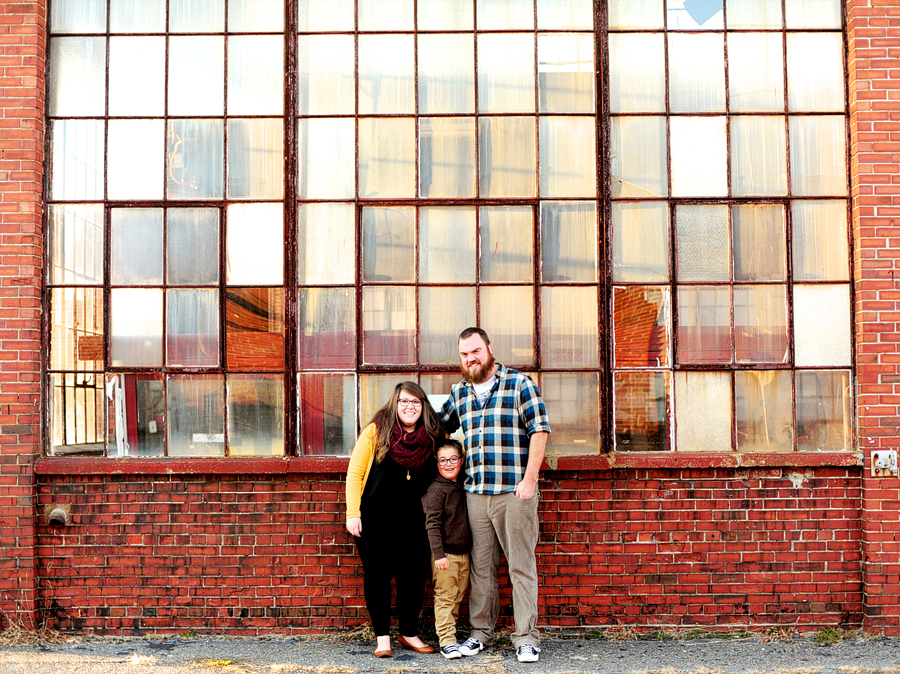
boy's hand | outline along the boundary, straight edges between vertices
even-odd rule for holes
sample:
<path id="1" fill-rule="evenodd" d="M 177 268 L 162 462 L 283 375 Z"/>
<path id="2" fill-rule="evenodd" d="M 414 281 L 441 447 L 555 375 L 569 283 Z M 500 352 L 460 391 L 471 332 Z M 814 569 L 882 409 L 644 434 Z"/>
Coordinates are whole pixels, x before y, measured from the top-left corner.
<path id="1" fill-rule="evenodd" d="M 435 568 L 441 570 L 449 570 L 449 559 L 446 557 L 440 559 L 436 559 L 434 562 Z"/>

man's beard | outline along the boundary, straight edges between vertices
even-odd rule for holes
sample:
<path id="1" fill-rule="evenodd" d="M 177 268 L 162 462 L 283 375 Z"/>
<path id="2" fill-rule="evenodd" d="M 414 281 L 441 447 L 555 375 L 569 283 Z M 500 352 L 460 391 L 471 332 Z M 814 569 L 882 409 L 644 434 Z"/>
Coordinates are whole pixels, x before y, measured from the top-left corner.
<path id="1" fill-rule="evenodd" d="M 483 367 L 475 366 L 471 368 L 465 364 L 461 362 L 461 372 L 465 380 L 472 384 L 480 384 L 485 382 L 492 376 L 495 362 L 493 355 L 489 353 L 488 360 L 484 363 Z"/>

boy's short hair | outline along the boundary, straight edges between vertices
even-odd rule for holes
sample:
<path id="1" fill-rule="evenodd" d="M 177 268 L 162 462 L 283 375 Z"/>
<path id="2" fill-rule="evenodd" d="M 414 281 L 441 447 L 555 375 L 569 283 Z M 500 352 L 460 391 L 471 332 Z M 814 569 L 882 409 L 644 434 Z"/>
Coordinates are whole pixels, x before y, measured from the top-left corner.
<path id="1" fill-rule="evenodd" d="M 465 456 L 465 452 L 461 443 L 456 440 L 451 438 L 448 438 L 436 444 L 435 451 L 435 457 L 439 451 L 444 448 L 451 447 L 457 450 L 460 456 Z"/>

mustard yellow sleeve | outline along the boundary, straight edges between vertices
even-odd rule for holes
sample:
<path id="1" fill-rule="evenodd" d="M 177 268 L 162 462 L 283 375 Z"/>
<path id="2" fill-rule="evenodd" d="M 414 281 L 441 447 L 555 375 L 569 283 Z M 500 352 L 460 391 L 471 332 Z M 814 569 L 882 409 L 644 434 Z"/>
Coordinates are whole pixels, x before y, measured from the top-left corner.
<path id="1" fill-rule="evenodd" d="M 347 473 L 346 488 L 347 519 L 361 517 L 360 508 L 361 498 L 375 452 L 377 437 L 377 429 L 375 424 L 370 424 L 362 430 L 351 456 Z"/>

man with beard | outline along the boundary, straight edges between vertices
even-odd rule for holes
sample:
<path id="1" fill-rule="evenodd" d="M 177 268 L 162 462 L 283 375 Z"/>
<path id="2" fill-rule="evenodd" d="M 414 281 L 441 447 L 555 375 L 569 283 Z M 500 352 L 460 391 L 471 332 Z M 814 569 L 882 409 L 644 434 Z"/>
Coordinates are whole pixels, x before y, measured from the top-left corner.
<path id="1" fill-rule="evenodd" d="M 546 409 L 537 386 L 527 375 L 495 362 L 488 335 L 478 327 L 469 327 L 461 333 L 458 344 L 463 381 L 455 385 L 441 412 L 447 431 L 451 433 L 462 426 L 466 449 L 466 475 L 464 485 L 473 545 L 470 556 L 470 587 L 469 612 L 472 631 L 468 640 L 459 647 L 464 656 L 474 655 L 493 643 L 495 627 L 499 612 L 498 568 L 501 548 L 507 559 L 511 581 L 515 629 L 512 639 L 519 662 L 536 662 L 539 658 L 540 634 L 536 626 L 538 614 L 538 582 L 535 551 L 539 534 L 537 480 L 544 457 L 550 428 Z"/>

